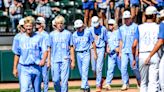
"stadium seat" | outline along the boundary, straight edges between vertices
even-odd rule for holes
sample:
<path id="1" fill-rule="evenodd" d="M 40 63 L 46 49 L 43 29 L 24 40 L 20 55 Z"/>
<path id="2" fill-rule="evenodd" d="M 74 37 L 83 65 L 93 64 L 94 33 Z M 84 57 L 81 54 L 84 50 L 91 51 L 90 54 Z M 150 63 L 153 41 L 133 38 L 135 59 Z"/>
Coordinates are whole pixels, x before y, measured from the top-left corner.
<path id="1" fill-rule="evenodd" d="M 60 7 L 60 2 L 50 2 L 50 6 L 53 7 Z"/>
<path id="2" fill-rule="evenodd" d="M 4 11 L 0 10 L 0 16 L 3 16 L 3 12 Z"/>
<path id="3" fill-rule="evenodd" d="M 33 10 L 29 9 L 27 10 L 25 10 L 24 15 L 27 16 L 33 16 L 34 15 Z"/>

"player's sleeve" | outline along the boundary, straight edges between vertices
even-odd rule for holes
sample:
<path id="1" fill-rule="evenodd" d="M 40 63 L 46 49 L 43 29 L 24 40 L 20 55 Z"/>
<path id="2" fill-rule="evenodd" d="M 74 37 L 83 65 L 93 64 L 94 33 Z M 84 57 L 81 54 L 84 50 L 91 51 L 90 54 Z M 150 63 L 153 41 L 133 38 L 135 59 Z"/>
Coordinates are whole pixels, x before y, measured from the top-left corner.
<path id="1" fill-rule="evenodd" d="M 50 35 L 47 35 L 46 39 L 46 43 L 47 47 L 50 47 Z"/>
<path id="2" fill-rule="evenodd" d="M 93 38 L 91 31 L 89 35 L 89 40 L 91 44 L 94 42 L 94 36 Z"/>
<path id="3" fill-rule="evenodd" d="M 49 36 L 49 42 L 51 48 L 53 46 L 53 42 L 51 34 Z"/>
<path id="4" fill-rule="evenodd" d="M 46 43 L 47 40 L 46 39 L 42 37 L 42 39 L 40 41 L 39 45 L 42 51 L 42 53 L 46 52 L 48 50 L 47 41 Z"/>
<path id="5" fill-rule="evenodd" d="M 73 37 L 71 33 L 69 35 L 69 46 L 73 46 Z"/>
<path id="6" fill-rule="evenodd" d="M 118 39 L 121 40 L 122 40 L 122 38 L 121 29 L 118 29 Z"/>
<path id="7" fill-rule="evenodd" d="M 139 42 L 139 29 L 138 26 L 134 35 L 134 40 L 138 40 Z"/>
<path id="8" fill-rule="evenodd" d="M 19 55 L 20 55 L 19 42 L 18 38 L 17 40 L 16 37 L 14 37 L 12 46 L 12 50 L 14 54 Z"/>
<path id="9" fill-rule="evenodd" d="M 161 23 L 159 27 L 159 30 L 158 39 L 164 39 L 164 23 Z"/>
<path id="10" fill-rule="evenodd" d="M 104 41 L 107 41 L 107 29 L 105 27 L 104 32 Z"/>

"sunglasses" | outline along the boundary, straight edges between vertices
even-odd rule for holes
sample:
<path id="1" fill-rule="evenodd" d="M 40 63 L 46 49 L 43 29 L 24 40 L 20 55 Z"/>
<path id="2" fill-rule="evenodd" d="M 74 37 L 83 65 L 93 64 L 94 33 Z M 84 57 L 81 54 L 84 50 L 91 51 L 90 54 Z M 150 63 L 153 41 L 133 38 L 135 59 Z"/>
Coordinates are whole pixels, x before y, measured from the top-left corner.
<path id="1" fill-rule="evenodd" d="M 37 22 L 36 23 L 36 24 L 41 25 L 41 23 Z"/>
<path id="2" fill-rule="evenodd" d="M 109 26 L 113 26 L 115 24 L 108 24 Z"/>

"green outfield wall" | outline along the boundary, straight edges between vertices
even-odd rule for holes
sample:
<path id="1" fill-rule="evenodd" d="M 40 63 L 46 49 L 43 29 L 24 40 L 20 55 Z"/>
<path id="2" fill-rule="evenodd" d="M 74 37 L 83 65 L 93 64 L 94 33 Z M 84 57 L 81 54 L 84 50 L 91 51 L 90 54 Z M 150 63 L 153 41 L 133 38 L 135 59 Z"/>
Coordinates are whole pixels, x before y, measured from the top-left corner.
<path id="1" fill-rule="evenodd" d="M 0 52 L 0 82 L 11 82 L 18 81 L 18 79 L 16 78 L 14 78 L 13 74 L 12 76 L 13 61 L 14 55 L 11 50 L 3 50 L 1 51 Z M 70 71 L 70 79 L 80 79 L 80 75 L 78 69 L 77 62 L 76 65 L 75 69 Z M 103 72 L 103 77 L 106 77 L 107 69 L 107 57 L 104 61 Z M 114 77 L 121 77 L 120 72 L 116 66 L 115 70 Z M 91 69 L 91 63 L 90 65 L 89 74 L 89 78 L 95 78 L 94 74 Z M 132 70 L 131 72 L 130 67 L 128 67 L 128 71 L 130 76 L 132 77 L 133 75 Z M 51 75 L 51 73 L 49 74 Z M 51 80 L 51 76 L 50 77 Z"/>

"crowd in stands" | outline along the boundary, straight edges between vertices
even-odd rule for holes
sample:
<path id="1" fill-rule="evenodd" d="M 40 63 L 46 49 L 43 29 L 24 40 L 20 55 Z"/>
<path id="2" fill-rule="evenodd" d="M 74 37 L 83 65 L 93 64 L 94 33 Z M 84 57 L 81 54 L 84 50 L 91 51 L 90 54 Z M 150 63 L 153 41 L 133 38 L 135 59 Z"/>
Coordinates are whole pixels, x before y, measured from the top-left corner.
<path id="1" fill-rule="evenodd" d="M 74 7 L 73 11 L 75 12 L 70 12 L 70 17 L 72 22 L 67 21 L 67 22 L 72 24 L 75 19 L 80 17 L 79 16 L 78 14 L 76 18 L 76 12 L 78 9 L 82 16 L 81 19 L 84 19 L 84 23 L 86 26 L 90 26 L 91 25 L 90 22 L 91 17 L 95 15 L 98 15 L 101 20 L 101 24 L 104 25 L 106 25 L 106 20 L 109 20 L 110 18 L 115 19 L 119 26 L 120 26 L 124 23 L 122 20 L 122 15 L 123 11 L 127 10 L 131 11 L 132 19 L 138 24 L 142 23 L 145 21 L 144 12 L 147 6 L 154 6 L 159 10 L 163 9 L 164 7 L 164 1 L 162 0 L 71 0 L 73 1 L 69 0 L 0 0 L 0 5 L 1 17 L 5 16 L 9 17 L 11 25 L 11 32 L 18 32 L 16 29 L 18 22 L 21 18 L 26 16 L 27 15 L 31 15 L 35 17 L 35 18 L 40 17 L 44 17 L 46 21 L 46 24 L 51 24 L 50 20 L 51 20 L 60 12 L 64 12 L 64 14 L 65 14 L 69 13 L 67 12 L 68 8 L 71 8 L 69 6 L 63 7 L 62 6 L 61 2 L 63 2 L 63 5 L 70 4 L 72 3 L 73 8 Z M 47 26 L 46 26 L 46 30 L 49 31 L 51 31 L 51 27 Z M 78 5 L 78 7 L 75 6 Z"/>

